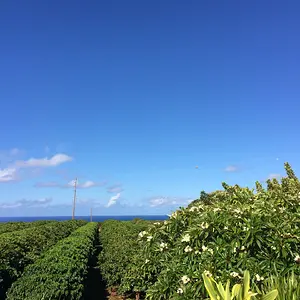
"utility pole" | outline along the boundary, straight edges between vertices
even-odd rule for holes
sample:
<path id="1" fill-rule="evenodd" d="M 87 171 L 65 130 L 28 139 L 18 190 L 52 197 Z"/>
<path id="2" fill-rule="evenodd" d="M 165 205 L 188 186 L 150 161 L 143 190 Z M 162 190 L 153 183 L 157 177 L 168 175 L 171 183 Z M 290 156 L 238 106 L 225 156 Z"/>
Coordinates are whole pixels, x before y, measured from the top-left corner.
<path id="1" fill-rule="evenodd" d="M 72 220 L 74 220 L 75 216 L 75 212 L 76 198 L 76 193 L 77 183 L 77 179 L 76 177 L 74 184 L 74 192 L 73 207 L 72 216 Z"/>
<path id="2" fill-rule="evenodd" d="M 90 222 L 92 222 L 92 207 L 90 210 Z"/>

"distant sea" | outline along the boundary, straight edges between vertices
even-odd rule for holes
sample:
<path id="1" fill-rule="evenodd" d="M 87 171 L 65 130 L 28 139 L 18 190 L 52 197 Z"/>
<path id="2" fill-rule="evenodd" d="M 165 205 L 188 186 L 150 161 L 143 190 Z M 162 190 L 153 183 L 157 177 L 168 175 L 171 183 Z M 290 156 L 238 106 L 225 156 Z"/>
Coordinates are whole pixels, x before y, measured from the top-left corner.
<path id="1" fill-rule="evenodd" d="M 110 219 L 124 221 L 129 221 L 138 218 L 145 220 L 156 220 L 158 221 L 165 220 L 169 217 L 166 215 L 130 215 L 128 216 L 94 216 L 93 215 L 92 220 L 96 222 L 102 222 Z M 59 221 L 70 220 L 72 216 L 42 216 L 38 217 L 0 217 L 0 222 L 21 222 L 19 221 L 27 222 L 31 222 L 41 220 L 55 220 Z M 75 216 L 75 219 L 81 220 L 85 220 L 90 221 L 90 216 Z"/>

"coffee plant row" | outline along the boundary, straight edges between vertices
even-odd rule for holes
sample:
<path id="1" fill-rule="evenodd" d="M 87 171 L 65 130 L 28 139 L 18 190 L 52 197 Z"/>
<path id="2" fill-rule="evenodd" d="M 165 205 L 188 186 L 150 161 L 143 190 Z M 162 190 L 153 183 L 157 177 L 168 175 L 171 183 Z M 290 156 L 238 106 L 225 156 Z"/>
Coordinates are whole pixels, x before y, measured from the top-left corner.
<path id="1" fill-rule="evenodd" d="M 71 221 L 64 221 L 60 222 L 56 221 L 47 223 L 42 225 L 12 232 L 0 234 L 0 299 L 3 299 L 6 291 L 13 281 L 20 277 L 24 269 L 24 267 L 34 262 L 44 250 L 48 249 L 55 244 L 61 239 L 67 237 L 72 231 L 87 223 L 84 221 L 75 220 Z"/>
<path id="2" fill-rule="evenodd" d="M 108 220 L 102 223 L 100 233 L 100 240 L 102 248 L 99 257 L 99 266 L 103 277 L 109 287 L 118 286 L 125 275 L 127 267 L 131 264 L 132 259 L 138 248 L 138 244 L 137 237 L 139 232 L 146 229 L 150 223 L 149 221 L 126 221 Z"/>
<path id="3" fill-rule="evenodd" d="M 73 300 L 82 299 L 84 289 L 84 285 L 88 270 L 89 259 L 92 257 L 95 247 L 98 231 L 98 223 L 91 222 L 73 232 L 69 237 L 61 240 L 51 248 L 43 253 L 34 263 L 26 267 L 22 276 L 12 285 L 7 294 L 7 299 L 16 300 L 66 299 Z"/>
<path id="4" fill-rule="evenodd" d="M 224 190 L 208 193 L 202 192 L 200 198 L 192 203 L 186 208 L 181 208 L 173 213 L 166 222 L 153 224 L 134 237 L 140 239 L 138 245 L 133 241 L 132 249 L 127 245 L 128 257 L 122 265 L 123 271 L 118 269 L 119 260 L 117 244 L 115 248 L 116 253 L 105 256 L 111 257 L 109 271 L 106 276 L 107 268 L 103 269 L 105 276 L 109 279 L 109 283 L 119 284 L 119 291 L 125 294 L 133 291 L 149 300 L 205 299 L 209 296 L 203 280 L 203 275 L 213 278 L 218 282 L 225 284 L 228 280 L 233 284 L 243 283 L 245 271 L 249 272 L 251 289 L 264 295 L 277 288 L 280 296 L 280 286 L 276 286 L 275 282 L 299 282 L 300 266 L 300 182 L 287 162 L 285 166 L 287 176 L 279 181 L 275 179 L 267 180 L 266 187 L 256 181 L 256 189 L 244 188 L 237 185 L 232 186 L 222 183 Z M 111 232 L 111 242 L 115 244 L 121 243 L 120 248 L 125 241 L 120 237 Z M 297 291 L 284 291 L 288 294 L 294 294 L 293 298 L 287 298 L 285 300 L 300 299 L 299 287 Z M 112 280 L 114 268 L 123 274 Z M 292 283 L 283 285 L 293 290 L 296 286 Z M 122 253 L 122 258 L 127 256 Z"/>
<path id="5" fill-rule="evenodd" d="M 24 229 L 32 227 L 34 227 L 47 224 L 55 221 L 50 221 L 42 220 L 44 221 L 26 222 L 14 222 L 0 223 L 0 234 L 10 232 Z"/>

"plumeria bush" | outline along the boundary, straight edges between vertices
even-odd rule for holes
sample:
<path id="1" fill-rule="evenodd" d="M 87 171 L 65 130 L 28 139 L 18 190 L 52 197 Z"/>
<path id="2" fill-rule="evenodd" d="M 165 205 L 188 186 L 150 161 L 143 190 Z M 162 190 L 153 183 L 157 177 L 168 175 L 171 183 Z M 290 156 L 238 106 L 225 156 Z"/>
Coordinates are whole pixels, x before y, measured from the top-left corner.
<path id="1" fill-rule="evenodd" d="M 238 185 L 232 186 L 223 183 L 224 190 L 207 194 L 203 192 L 199 200 L 186 208 L 181 208 L 175 212 L 163 223 L 154 224 L 139 234 L 139 248 L 136 252 L 126 272 L 126 276 L 122 278 L 121 287 L 122 292 L 133 291 L 145 293 L 147 299 L 152 300 L 175 299 L 204 299 L 208 296 L 203 283 L 202 273 L 213 277 L 219 282 L 226 283 L 227 279 L 234 283 L 240 283 L 243 279 L 243 274 L 246 269 L 252 274 L 251 284 L 263 288 L 264 280 L 273 275 L 283 276 L 290 272 L 294 272 L 295 276 L 300 276 L 300 184 L 289 164 L 285 163 L 285 167 L 287 174 L 279 183 L 276 179 L 268 180 L 266 189 L 257 181 L 255 190 L 239 187 Z"/>

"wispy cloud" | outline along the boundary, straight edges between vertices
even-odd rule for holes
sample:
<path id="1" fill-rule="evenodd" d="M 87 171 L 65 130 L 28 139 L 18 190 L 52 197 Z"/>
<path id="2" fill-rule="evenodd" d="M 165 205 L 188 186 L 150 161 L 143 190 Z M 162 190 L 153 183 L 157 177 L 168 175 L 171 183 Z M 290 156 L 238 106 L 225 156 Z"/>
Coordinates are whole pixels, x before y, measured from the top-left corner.
<path id="1" fill-rule="evenodd" d="M 120 198 L 121 194 L 122 193 L 118 193 L 117 195 L 111 197 L 109 201 L 106 206 L 107 207 L 109 207 L 116 204 L 117 200 Z"/>
<path id="2" fill-rule="evenodd" d="M 27 160 L 20 160 L 15 162 L 15 166 L 20 168 L 33 167 L 52 167 L 60 165 L 64 163 L 69 162 L 73 160 L 73 158 L 65 154 L 57 154 L 49 158 L 47 157 L 38 159 L 36 158 L 31 158 Z"/>
<path id="3" fill-rule="evenodd" d="M 159 196 L 157 197 L 153 197 L 148 200 L 150 206 L 152 207 L 165 206 L 169 206 L 173 205 L 177 206 L 184 205 L 188 205 L 191 201 L 195 200 L 193 198 L 189 197 L 175 197 L 163 196 Z"/>
<path id="4" fill-rule="evenodd" d="M 124 187 L 123 189 L 122 184 L 117 184 L 107 187 L 107 192 L 110 193 L 122 193 L 120 192 L 124 191 Z"/>
<path id="5" fill-rule="evenodd" d="M 5 209 L 10 209 L 22 207 L 43 207 L 47 206 L 52 202 L 52 198 L 44 198 L 40 199 L 32 200 L 22 199 L 14 202 L 8 203 L 9 202 L 4 203 L 0 203 L 0 208 Z"/>
<path id="6" fill-rule="evenodd" d="M 41 168 L 54 167 L 69 161 L 73 160 L 73 158 L 65 154 L 57 154 L 49 158 L 31 158 L 27 160 L 20 160 L 12 161 L 17 158 L 14 156 L 19 156 L 21 150 L 14 148 L 8 152 L 0 153 L 1 163 L 2 165 L 6 165 L 8 167 L 0 169 L 0 182 L 10 182 L 15 181 L 21 178 L 20 174 L 26 169 L 30 169 L 31 170 L 27 177 L 33 175 L 37 175 L 41 173 Z M 15 158 L 12 160 L 13 156 Z"/>
<path id="7" fill-rule="evenodd" d="M 228 166 L 223 170 L 226 172 L 237 172 L 238 171 L 238 167 L 234 165 L 230 165 Z"/>
<path id="8" fill-rule="evenodd" d="M 0 169 L 0 182 L 8 182 L 17 180 L 17 173 L 15 168 L 7 168 L 5 169 Z"/>
<path id="9" fill-rule="evenodd" d="M 75 181 L 73 180 L 65 184 L 53 181 L 45 182 L 39 182 L 34 185 L 35 187 L 42 188 L 73 188 L 75 183 Z M 105 185 L 106 184 L 105 180 L 104 182 L 98 182 L 90 181 L 91 180 L 83 182 L 82 183 L 78 182 L 77 187 L 77 188 L 82 189 L 86 189 L 94 187 L 100 187 Z"/>

